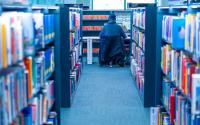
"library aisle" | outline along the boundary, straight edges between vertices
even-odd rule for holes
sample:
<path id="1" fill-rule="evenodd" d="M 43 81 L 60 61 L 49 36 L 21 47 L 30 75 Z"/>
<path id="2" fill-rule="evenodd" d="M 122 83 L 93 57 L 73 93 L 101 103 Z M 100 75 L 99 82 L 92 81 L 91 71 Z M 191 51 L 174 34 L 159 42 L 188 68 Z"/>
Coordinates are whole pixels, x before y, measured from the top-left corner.
<path id="1" fill-rule="evenodd" d="M 102 67 L 102 68 L 97 65 L 85 65 L 78 89 L 74 99 L 73 104 L 71 108 L 66 108 L 61 110 L 61 125 L 149 125 L 149 109 L 142 108 L 143 106 L 134 83 L 131 76 L 130 70 L 128 67 L 124 68 L 115 67 L 111 68 L 107 67 Z"/>

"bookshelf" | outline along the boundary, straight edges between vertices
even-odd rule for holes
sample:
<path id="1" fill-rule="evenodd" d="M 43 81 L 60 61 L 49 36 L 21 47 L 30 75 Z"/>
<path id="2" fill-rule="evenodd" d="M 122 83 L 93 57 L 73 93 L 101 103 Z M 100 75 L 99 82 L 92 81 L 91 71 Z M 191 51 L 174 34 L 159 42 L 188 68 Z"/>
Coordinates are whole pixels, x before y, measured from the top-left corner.
<path id="1" fill-rule="evenodd" d="M 199 79 L 199 56 L 198 52 L 199 48 L 198 46 L 199 42 L 198 36 L 199 38 L 199 14 L 198 16 L 199 10 L 199 5 L 190 3 L 181 7 L 176 6 L 164 7 L 158 7 L 159 22 L 157 24 L 162 32 L 158 33 L 158 37 L 161 44 L 161 68 L 162 72 L 161 75 L 162 80 L 160 85 L 162 89 L 161 96 L 161 100 L 163 100 L 159 107 L 158 116 L 161 116 L 161 118 L 169 119 L 167 123 L 170 124 L 184 124 L 188 125 L 199 124 L 199 111 L 197 107 L 198 100 L 197 97 L 199 92 L 195 90 L 197 90 L 199 86 L 197 82 Z M 162 115 L 164 113 L 167 115 Z M 161 125 L 163 122 L 161 120 Z"/>
<path id="2" fill-rule="evenodd" d="M 159 77 L 161 72 L 160 71 L 159 63 L 160 65 L 159 54 L 160 44 L 157 40 L 157 32 L 160 32 L 158 27 L 157 26 L 157 16 L 158 18 L 157 12 L 157 8 L 155 4 L 146 4 L 148 5 L 144 5 L 132 8 L 133 18 L 132 33 L 131 54 L 132 52 L 131 67 L 131 72 L 137 88 L 138 89 L 138 93 L 140 97 L 144 107 L 151 107 L 160 104 L 160 82 L 161 78 Z"/>
<path id="3" fill-rule="evenodd" d="M 1 29 L 0 56 L 0 93 L 1 117 L 0 124 L 21 124 L 23 123 L 27 125 L 38 124 L 43 124 L 47 123 L 51 119 L 53 124 L 56 124 L 56 112 L 54 112 L 55 97 L 54 92 L 56 92 L 55 88 L 54 73 L 55 64 L 54 59 L 54 49 L 55 35 L 54 20 L 55 20 L 54 13 L 55 9 L 47 9 L 41 8 L 36 10 L 30 9 L 30 5 L 4 5 L 4 3 L 1 7 L 0 25 Z M 42 21 L 47 19 L 48 17 L 48 21 Z"/>
<path id="4" fill-rule="evenodd" d="M 76 4 L 66 4 L 64 5 L 59 5 L 59 9 L 60 11 L 57 16 L 58 16 L 58 20 L 56 24 L 59 24 L 56 30 L 57 30 L 59 35 L 58 36 L 55 45 L 55 55 L 56 73 L 56 84 L 58 84 L 58 88 L 57 88 L 60 92 L 58 96 L 57 95 L 58 100 L 58 104 L 60 108 L 69 107 L 71 106 L 78 86 L 81 73 L 82 69 L 82 57 L 81 59 L 82 53 L 82 32 L 81 28 L 82 22 L 82 5 Z"/>

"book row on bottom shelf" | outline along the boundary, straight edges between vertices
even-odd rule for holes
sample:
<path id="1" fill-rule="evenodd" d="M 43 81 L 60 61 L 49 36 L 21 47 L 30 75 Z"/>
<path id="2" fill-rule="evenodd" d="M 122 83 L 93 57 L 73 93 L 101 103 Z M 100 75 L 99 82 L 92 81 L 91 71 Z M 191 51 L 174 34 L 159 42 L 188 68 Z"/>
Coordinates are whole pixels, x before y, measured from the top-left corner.
<path id="1" fill-rule="evenodd" d="M 43 88 L 36 92 L 31 98 L 29 94 L 30 86 L 28 77 L 29 73 L 26 69 L 25 71 L 25 67 L 22 62 L 19 66 L 14 67 L 10 68 L 5 72 L 2 73 L 5 75 L 0 76 L 0 118 L 1 116 L 0 123 L 2 125 L 6 125 L 10 124 L 15 125 L 36 125 L 46 123 L 48 120 L 48 116 L 54 103 L 54 81 L 51 80 L 45 81 Z"/>
<path id="2" fill-rule="evenodd" d="M 139 91 L 141 97 L 143 98 L 144 96 L 144 72 L 143 74 L 142 70 L 135 59 L 132 59 L 131 64 L 131 71 L 134 81 L 136 81 L 136 85 Z"/>
<path id="3" fill-rule="evenodd" d="M 151 108 L 151 124 L 149 125 L 199 125 L 200 121 L 200 116 L 199 112 L 196 111 L 199 110 L 197 106 L 199 103 L 198 99 L 195 101 L 194 102 L 192 97 L 192 103 L 191 100 L 181 92 L 173 83 L 168 81 L 169 80 L 163 80 L 162 86 L 163 96 L 162 94 L 161 104 L 160 106 L 154 107 Z"/>
<path id="4" fill-rule="evenodd" d="M 80 76 L 82 71 L 82 66 L 81 51 L 81 43 L 80 43 L 76 45 L 73 49 L 71 53 L 71 65 L 70 69 L 71 67 L 70 78 L 70 88 L 71 100 L 72 100 L 74 96 L 79 83 Z"/>

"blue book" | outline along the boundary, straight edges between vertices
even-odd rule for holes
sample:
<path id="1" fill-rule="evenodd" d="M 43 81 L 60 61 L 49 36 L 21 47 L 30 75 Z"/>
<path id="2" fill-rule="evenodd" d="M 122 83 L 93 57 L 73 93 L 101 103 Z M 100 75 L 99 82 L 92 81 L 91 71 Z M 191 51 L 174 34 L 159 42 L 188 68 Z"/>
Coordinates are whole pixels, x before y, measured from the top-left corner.
<path id="1" fill-rule="evenodd" d="M 48 15 L 44 15 L 44 37 L 45 45 L 48 41 L 48 34 L 47 36 L 48 32 Z"/>
<path id="2" fill-rule="evenodd" d="M 56 15 L 52 14 L 52 38 L 55 39 L 55 16 Z"/>
<path id="3" fill-rule="evenodd" d="M 27 125 L 32 125 L 32 109 L 30 105 L 29 107 L 28 107 L 23 110 L 24 120 L 24 124 Z"/>
<path id="4" fill-rule="evenodd" d="M 52 28 L 51 20 L 51 16 L 52 15 L 48 14 L 47 21 L 47 27 L 48 25 L 47 30 L 47 34 L 48 38 L 47 43 L 51 42 L 51 26 Z"/>
<path id="5" fill-rule="evenodd" d="M 185 35 L 185 19 L 183 18 L 173 18 L 172 25 L 172 48 L 177 49 L 184 49 Z"/>

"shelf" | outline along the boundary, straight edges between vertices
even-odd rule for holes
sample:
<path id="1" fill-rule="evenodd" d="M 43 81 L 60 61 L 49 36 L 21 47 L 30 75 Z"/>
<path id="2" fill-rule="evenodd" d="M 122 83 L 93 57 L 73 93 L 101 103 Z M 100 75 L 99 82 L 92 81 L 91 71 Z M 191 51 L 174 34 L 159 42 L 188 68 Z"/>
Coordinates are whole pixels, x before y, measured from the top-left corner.
<path id="1" fill-rule="evenodd" d="M 84 32 L 101 32 L 101 30 L 81 30 Z"/>
<path id="2" fill-rule="evenodd" d="M 168 6 L 158 6 L 158 9 L 187 9 L 189 7 L 186 5 L 176 5 L 172 6 L 174 5 L 170 5 Z"/>
<path id="3" fill-rule="evenodd" d="M 192 3 L 188 5 L 190 6 L 189 7 L 194 9 L 199 8 L 200 8 L 200 3 Z"/>
<path id="4" fill-rule="evenodd" d="M 0 76 L 3 75 L 5 75 L 11 72 L 15 69 L 19 67 L 17 66 L 21 66 L 19 64 L 23 62 L 22 59 L 21 61 L 17 61 L 16 63 L 9 66 L 5 68 L 0 69 Z"/>
<path id="5" fill-rule="evenodd" d="M 46 76 L 45 77 L 45 81 L 49 80 L 49 77 L 50 79 L 53 74 L 54 74 L 55 68 L 54 71 L 50 73 Z"/>
<path id="6" fill-rule="evenodd" d="M 14 9 L 16 10 L 27 9 L 31 7 L 27 4 L 23 5 L 25 4 L 19 4 L 15 3 L 17 4 L 3 4 L 2 7 L 4 9 Z"/>
<path id="7" fill-rule="evenodd" d="M 145 29 L 137 26 L 135 25 L 132 26 L 140 31 L 140 32 L 145 33 Z"/>
<path id="8" fill-rule="evenodd" d="M 90 22 L 94 21 L 92 22 L 97 21 L 108 21 L 108 19 L 83 19 L 83 21 L 92 21 Z"/>
<path id="9" fill-rule="evenodd" d="M 170 115 L 170 112 L 168 107 L 164 104 L 163 99 L 161 99 L 161 101 L 162 105 L 168 114 Z"/>
<path id="10" fill-rule="evenodd" d="M 162 37 L 162 42 L 165 44 L 172 44 L 166 40 L 163 38 Z"/>
<path id="11" fill-rule="evenodd" d="M 137 83 L 135 79 L 132 79 L 136 82 L 134 83 L 138 93 L 138 95 L 141 101 L 144 102 L 144 99 L 141 94 L 137 85 Z"/>
<path id="12" fill-rule="evenodd" d="M 40 46 L 36 48 L 36 52 L 46 50 L 48 48 L 50 47 L 48 46 L 54 46 L 51 44 L 53 44 L 55 40 L 53 39 L 47 43 L 45 43 L 45 47 Z"/>
<path id="13" fill-rule="evenodd" d="M 133 39 L 134 43 L 136 43 L 137 46 L 141 49 L 144 54 L 145 52 L 142 47 L 140 47 L 137 41 Z"/>
<path id="14" fill-rule="evenodd" d="M 171 79 L 164 72 L 163 73 L 166 79 L 169 81 L 173 86 L 177 88 L 179 92 L 181 92 L 182 96 L 188 101 L 191 102 L 191 98 L 188 95 L 186 95 L 182 92 L 182 90 L 175 84 L 175 81 L 171 81 Z M 163 70 L 162 70 L 163 71 Z"/>

